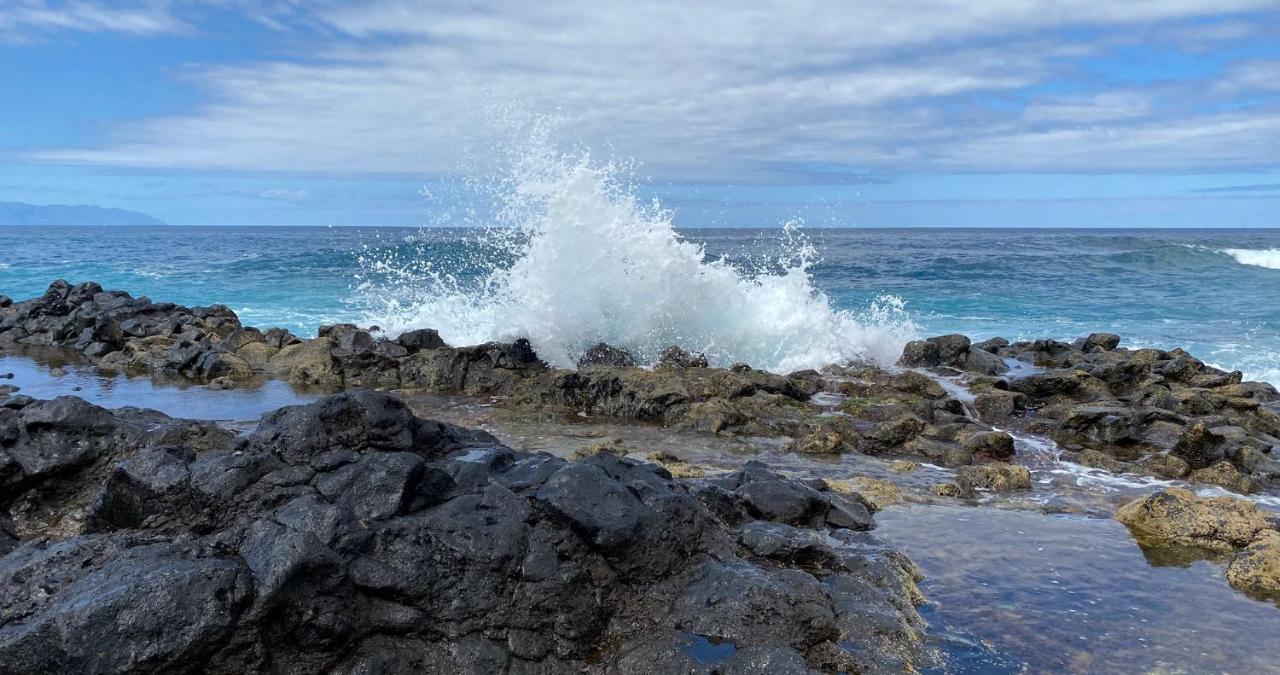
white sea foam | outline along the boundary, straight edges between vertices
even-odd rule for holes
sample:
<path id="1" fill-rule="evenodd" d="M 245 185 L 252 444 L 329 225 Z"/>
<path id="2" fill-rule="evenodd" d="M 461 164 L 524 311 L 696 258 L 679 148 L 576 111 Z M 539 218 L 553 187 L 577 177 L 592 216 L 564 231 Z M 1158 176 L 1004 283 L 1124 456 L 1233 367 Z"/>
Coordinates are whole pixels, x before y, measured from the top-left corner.
<path id="1" fill-rule="evenodd" d="M 1264 249 L 1253 249 L 1227 248 L 1219 251 L 1230 256 L 1241 264 L 1276 270 L 1280 270 L 1280 249 L 1276 248 Z"/>
<path id="2" fill-rule="evenodd" d="M 535 149 L 516 159 L 512 177 L 499 182 L 497 221 L 507 230 L 490 230 L 482 244 L 499 251 L 480 283 L 465 283 L 462 273 L 431 264 L 410 272 L 396 269 L 402 263 L 372 254 L 363 261 L 369 277 L 397 280 L 388 286 L 360 288 L 379 307 L 365 318 L 393 334 L 418 327 L 435 327 L 451 345 L 528 337 L 541 357 L 559 365 L 569 365 L 589 346 L 600 341 L 631 350 L 641 362 L 650 362 L 669 344 L 704 352 L 713 363 L 724 365 L 739 361 L 780 372 L 860 358 L 891 364 L 917 330 L 897 298 L 878 297 L 859 312 L 837 310 L 812 281 L 809 270 L 817 254 L 795 226 L 787 226 L 785 253 L 769 266 L 774 272 L 752 273 L 721 259 L 711 259 L 700 245 L 683 239 L 673 228 L 672 214 L 657 204 L 639 201 L 622 170 L 610 163 L 593 162 L 588 154 L 558 154 L 535 142 Z"/>

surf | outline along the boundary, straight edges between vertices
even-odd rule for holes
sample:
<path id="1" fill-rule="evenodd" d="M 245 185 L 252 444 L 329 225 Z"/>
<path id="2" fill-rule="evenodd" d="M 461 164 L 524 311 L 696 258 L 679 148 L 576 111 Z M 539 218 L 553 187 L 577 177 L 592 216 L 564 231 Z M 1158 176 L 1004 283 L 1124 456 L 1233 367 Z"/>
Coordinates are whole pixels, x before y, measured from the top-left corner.
<path id="1" fill-rule="evenodd" d="M 570 366 L 589 346 L 602 341 L 630 351 L 640 363 L 651 363 L 670 345 L 705 353 L 712 364 L 724 366 L 739 362 L 783 372 L 853 360 L 892 363 L 917 330 L 900 299 L 888 296 L 872 298 L 857 310 L 840 309 L 814 284 L 811 272 L 819 253 L 794 222 L 781 230 L 782 246 L 776 258 L 750 267 L 708 255 L 703 246 L 678 234 L 673 213 L 655 200 L 642 201 L 626 168 L 583 152 L 563 152 L 535 143 L 501 180 L 487 182 L 496 206 L 490 219 L 472 237 L 475 245 L 467 255 L 428 261 L 366 256 L 361 266 L 383 282 L 362 284 L 361 290 L 375 300 L 365 319 L 393 335 L 416 328 L 433 327 L 452 345 L 528 337 L 541 357 L 558 366 Z M 431 256 L 431 246 L 423 246 L 420 253 Z"/>

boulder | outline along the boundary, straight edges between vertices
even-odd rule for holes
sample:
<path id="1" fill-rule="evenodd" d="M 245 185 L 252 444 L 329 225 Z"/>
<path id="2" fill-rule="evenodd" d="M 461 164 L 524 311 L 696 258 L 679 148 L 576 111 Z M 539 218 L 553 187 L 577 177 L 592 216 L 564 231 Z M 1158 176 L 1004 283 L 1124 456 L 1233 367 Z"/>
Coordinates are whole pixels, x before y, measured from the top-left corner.
<path id="1" fill-rule="evenodd" d="M 321 337 L 310 341 L 293 344 L 282 348 L 267 361 L 266 368 L 267 374 L 300 384 L 335 385 L 341 383 L 341 375 L 331 353 L 334 346 L 333 339 L 326 337 Z"/>
<path id="2" fill-rule="evenodd" d="M 401 333 L 394 341 L 405 348 L 410 354 L 425 350 L 438 349 L 447 346 L 436 329 L 417 329 Z"/>
<path id="3" fill-rule="evenodd" d="M 1177 544 L 1228 551 L 1248 545 L 1262 533 L 1273 528 L 1268 513 L 1249 502 L 1229 497 L 1202 498 L 1187 490 L 1179 488 L 1170 488 L 1133 501 L 1120 508 L 1115 518 L 1130 528 L 1136 536 L 1159 540 Z"/>
<path id="4" fill-rule="evenodd" d="M 1253 596 L 1271 600 L 1280 599 L 1280 532 L 1272 530 L 1261 533 L 1253 542 L 1237 553 L 1228 566 L 1227 571 L 1227 579 L 1232 586 Z"/>
<path id="5" fill-rule="evenodd" d="M 587 366 L 599 365 L 624 368 L 637 366 L 636 361 L 628 351 L 613 347 L 601 341 L 584 352 L 577 362 L 579 368 Z"/>
<path id="6" fill-rule="evenodd" d="M 1119 344 L 1121 340 L 1120 336 L 1108 333 L 1092 333 L 1083 340 L 1082 351 L 1088 352 L 1097 349 L 1108 351 L 1114 350 Z"/>
<path id="7" fill-rule="evenodd" d="M 1013 457 L 1015 453 L 1014 439 L 1008 433 L 999 431 L 989 431 L 972 434 L 962 441 L 962 448 L 976 459 L 1007 459 Z"/>

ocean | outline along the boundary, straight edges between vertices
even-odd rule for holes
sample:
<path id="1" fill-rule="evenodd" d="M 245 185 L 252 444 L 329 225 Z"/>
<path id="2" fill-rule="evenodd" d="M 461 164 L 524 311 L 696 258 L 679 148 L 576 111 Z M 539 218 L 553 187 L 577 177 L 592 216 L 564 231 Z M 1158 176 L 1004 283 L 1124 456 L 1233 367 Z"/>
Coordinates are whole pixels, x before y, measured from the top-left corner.
<path id="1" fill-rule="evenodd" d="M 966 229 L 673 229 L 670 214 L 654 218 L 635 211 L 606 217 L 547 213 L 541 226 L 513 230 L 360 228 L 104 227 L 0 228 L 0 293 L 19 300 L 38 295 L 53 279 L 90 280 L 156 299 L 187 304 L 225 303 L 251 325 L 280 326 L 311 336 L 319 325 L 341 321 L 375 323 L 393 331 L 431 325 L 456 344 L 528 334 L 543 354 L 562 362 L 601 338 L 650 356 L 670 342 L 709 352 L 719 362 L 745 361 L 779 370 L 861 355 L 887 359 L 911 336 L 960 331 L 975 338 L 1074 338 L 1092 331 L 1118 332 L 1129 346 L 1183 347 L 1208 362 L 1280 385 L 1280 230 Z"/>

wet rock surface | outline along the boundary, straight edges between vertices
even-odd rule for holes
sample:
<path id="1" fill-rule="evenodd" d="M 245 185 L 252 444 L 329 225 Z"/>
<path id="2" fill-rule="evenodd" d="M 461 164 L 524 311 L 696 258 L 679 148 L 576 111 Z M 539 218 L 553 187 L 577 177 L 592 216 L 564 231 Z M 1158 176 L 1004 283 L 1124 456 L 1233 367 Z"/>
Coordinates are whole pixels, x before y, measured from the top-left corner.
<path id="1" fill-rule="evenodd" d="M 214 427 L 138 410 L 109 411 L 70 397 L 47 402 L 9 396 L 0 407 L 0 474 L 5 485 L 0 522 L 0 672 L 876 672 L 900 672 L 918 661 L 923 633 L 915 565 L 873 536 L 872 508 L 860 496 L 782 477 L 760 463 L 703 479 L 677 480 L 664 468 L 601 452 L 572 461 L 505 448 L 488 434 L 415 417 L 397 398 L 369 391 L 354 391 L 268 414 L 253 433 L 237 438 Z"/>
<path id="2" fill-rule="evenodd" d="M 1095 333 L 1071 343 L 1048 340 L 1008 344 L 1004 339 L 966 347 L 962 336 L 944 336 L 909 344 L 902 357 L 902 364 L 965 372 L 961 377 L 975 393 L 974 407 L 981 420 L 1048 437 L 1082 464 L 1119 473 L 1136 473 L 1213 484 L 1244 494 L 1280 484 L 1280 460 L 1273 452 L 1280 444 L 1280 394 L 1268 383 L 1242 381 L 1240 372 L 1226 372 L 1209 366 L 1182 350 L 1125 349 L 1115 334 Z M 988 377 L 992 372 L 967 367 L 967 357 L 979 352 L 1019 366 L 1020 372 L 1006 368 L 1000 378 Z"/>
<path id="3" fill-rule="evenodd" d="M 1126 504 L 1117 512 L 1116 519 L 1128 526 L 1141 546 L 1149 550 L 1172 546 L 1197 548 L 1228 557 L 1227 578 L 1231 586 L 1261 599 L 1280 600 L 1280 521 L 1280 514 L 1266 511 L 1245 500 L 1228 497 L 1200 497 L 1186 490 L 1172 488 Z"/>

